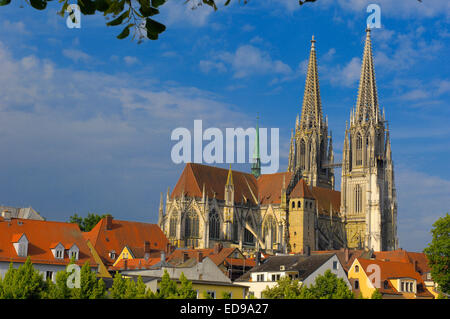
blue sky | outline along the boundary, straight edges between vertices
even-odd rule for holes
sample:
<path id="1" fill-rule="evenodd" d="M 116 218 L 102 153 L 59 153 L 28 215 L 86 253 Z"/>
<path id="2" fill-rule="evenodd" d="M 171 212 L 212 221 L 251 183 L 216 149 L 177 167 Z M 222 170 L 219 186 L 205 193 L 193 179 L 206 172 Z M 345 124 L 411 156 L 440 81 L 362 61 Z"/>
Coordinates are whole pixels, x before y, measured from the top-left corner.
<path id="1" fill-rule="evenodd" d="M 202 119 L 204 127 L 254 127 L 256 114 L 260 115 L 260 127 L 280 128 L 280 170 L 286 170 L 290 131 L 300 110 L 311 36 L 315 35 L 323 107 L 333 133 L 335 156 L 340 160 L 346 119 L 356 102 L 368 3 L 380 4 L 382 28 L 372 31 L 375 66 L 380 106 L 385 108 L 390 127 L 398 198 L 398 223 L 400 246 L 405 249 L 421 251 L 431 239 L 429 231 L 433 222 L 447 212 L 450 199 L 450 174 L 448 162 L 450 157 L 449 95 L 450 89 L 449 66 L 450 6 L 447 0 L 422 1 L 406 0 L 398 1 L 322 0 L 299 7 L 296 0 L 251 1 L 246 5 L 235 4 L 215 12 L 205 6 L 192 11 L 183 1 L 169 0 L 158 19 L 169 27 L 157 41 L 148 41 L 139 45 L 129 39 L 119 41 L 115 37 L 122 29 L 106 27 L 103 15 L 82 17 L 82 29 L 68 29 L 64 19 L 56 15 L 58 4 L 54 2 L 43 12 L 14 4 L 0 8 L 0 142 L 2 153 L 0 160 L 0 205 L 32 206 L 48 219 L 66 221 L 71 214 L 110 213 L 116 218 L 152 222 L 156 222 L 160 193 L 174 186 L 184 166 L 171 163 L 170 151 L 175 142 L 170 140 L 170 132 L 177 127 L 192 129 L 194 119 Z M 237 169 L 249 170 L 249 166 L 235 165 Z"/>

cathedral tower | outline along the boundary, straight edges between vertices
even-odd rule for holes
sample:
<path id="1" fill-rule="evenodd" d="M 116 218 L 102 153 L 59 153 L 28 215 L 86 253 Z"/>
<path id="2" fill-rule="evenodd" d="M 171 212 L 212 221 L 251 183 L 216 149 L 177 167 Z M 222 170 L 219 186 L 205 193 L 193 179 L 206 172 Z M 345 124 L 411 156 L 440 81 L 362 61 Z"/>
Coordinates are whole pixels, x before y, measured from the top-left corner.
<path id="1" fill-rule="evenodd" d="M 314 35 L 311 41 L 311 49 L 306 77 L 301 119 L 297 118 L 295 126 L 295 132 L 292 133 L 289 158 L 288 171 L 295 173 L 300 173 L 301 178 L 305 179 L 310 186 L 319 186 L 329 188 L 334 188 L 334 173 L 332 167 L 326 165 L 332 163 L 333 157 L 331 144 L 331 140 L 328 135 L 328 122 L 324 121 L 321 102 L 319 84 Z"/>
<path id="2" fill-rule="evenodd" d="M 341 190 L 341 213 L 345 218 L 347 242 L 349 248 L 368 248 L 376 251 L 397 249 L 398 244 L 396 227 L 397 209 L 392 157 L 389 134 L 384 114 L 380 115 L 375 78 L 370 35 L 370 29 L 367 29 L 356 108 L 350 112 L 350 126 L 347 125 L 344 139 Z"/>

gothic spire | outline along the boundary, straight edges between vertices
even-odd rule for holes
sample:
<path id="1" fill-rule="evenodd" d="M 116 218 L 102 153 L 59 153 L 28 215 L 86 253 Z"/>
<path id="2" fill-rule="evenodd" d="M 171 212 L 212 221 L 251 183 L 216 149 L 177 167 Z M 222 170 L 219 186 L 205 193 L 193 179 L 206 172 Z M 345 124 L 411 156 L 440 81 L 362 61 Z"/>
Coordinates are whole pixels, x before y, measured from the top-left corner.
<path id="1" fill-rule="evenodd" d="M 253 162 L 251 170 L 252 174 L 257 178 L 261 175 L 261 169 L 260 154 L 259 135 L 259 126 L 258 119 L 259 121 L 259 116 L 257 116 L 256 131 L 255 142 L 253 158 Z"/>
<path id="2" fill-rule="evenodd" d="M 231 167 L 231 163 L 229 169 L 228 173 L 226 186 L 233 186 L 233 179 Z"/>
<path id="3" fill-rule="evenodd" d="M 321 104 L 319 84 L 317 63 L 315 47 L 315 43 L 314 36 L 312 36 L 311 44 L 311 48 L 306 78 L 302 109 L 302 112 L 300 124 L 301 128 L 320 127 L 323 122 L 322 108 Z"/>
<path id="4" fill-rule="evenodd" d="M 379 109 L 375 76 L 371 43 L 370 32 L 370 28 L 366 28 L 366 37 L 362 63 L 359 87 L 356 108 L 355 112 L 353 114 L 354 118 L 353 121 L 359 123 L 369 121 L 378 122 L 380 119 L 380 113 Z"/>

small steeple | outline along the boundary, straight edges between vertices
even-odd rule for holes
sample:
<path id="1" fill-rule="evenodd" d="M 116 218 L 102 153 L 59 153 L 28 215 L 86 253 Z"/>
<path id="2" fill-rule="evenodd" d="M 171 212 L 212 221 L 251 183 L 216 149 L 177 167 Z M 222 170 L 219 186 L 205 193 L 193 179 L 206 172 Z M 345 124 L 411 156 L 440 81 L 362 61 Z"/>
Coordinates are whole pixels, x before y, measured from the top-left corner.
<path id="1" fill-rule="evenodd" d="M 255 142 L 253 158 L 253 161 L 251 169 L 252 174 L 257 178 L 261 175 L 261 169 L 260 154 L 259 135 L 259 116 L 257 116 L 256 131 Z"/>
<path id="2" fill-rule="evenodd" d="M 235 185 L 233 183 L 233 179 L 231 167 L 231 164 L 230 164 L 228 173 L 226 186 L 231 186 Z"/>
<path id="3" fill-rule="evenodd" d="M 164 215 L 164 207 L 163 196 L 163 192 L 161 192 L 160 197 L 159 213 L 158 220 L 158 225 L 161 226 L 162 224 L 163 219 Z"/>

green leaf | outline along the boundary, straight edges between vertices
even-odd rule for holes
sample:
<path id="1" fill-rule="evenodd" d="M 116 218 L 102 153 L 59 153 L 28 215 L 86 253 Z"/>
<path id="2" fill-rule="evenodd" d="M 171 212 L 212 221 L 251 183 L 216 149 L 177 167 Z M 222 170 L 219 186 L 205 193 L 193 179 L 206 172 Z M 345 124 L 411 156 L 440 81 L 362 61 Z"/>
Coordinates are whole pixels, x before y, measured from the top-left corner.
<path id="1" fill-rule="evenodd" d="M 95 2 L 96 10 L 101 12 L 105 12 L 110 6 L 109 2 L 106 0 L 95 0 Z"/>
<path id="2" fill-rule="evenodd" d="M 126 38 L 129 34 L 130 32 L 130 28 L 135 25 L 134 24 L 131 24 L 127 25 L 117 37 L 118 39 L 122 39 Z"/>
<path id="3" fill-rule="evenodd" d="M 140 13 L 145 17 L 153 16 L 154 15 L 159 14 L 159 10 L 155 8 L 146 6 L 145 5 L 141 5 L 141 7 L 139 9 Z"/>
<path id="4" fill-rule="evenodd" d="M 148 38 L 154 40 L 158 38 L 158 34 L 163 32 L 166 28 L 164 25 L 150 18 L 147 18 L 146 21 L 146 27 Z"/>
<path id="5" fill-rule="evenodd" d="M 151 0 L 151 6 L 155 8 L 156 8 L 165 3 L 167 1 L 165 0 Z"/>
<path id="6" fill-rule="evenodd" d="M 11 1 L 12 0 L 0 0 L 0 6 L 8 5 Z"/>
<path id="7" fill-rule="evenodd" d="M 96 3 L 92 1 L 88 0 L 78 0 L 77 2 L 80 8 L 81 13 L 85 15 L 91 15 L 95 14 L 96 8 Z"/>
<path id="8" fill-rule="evenodd" d="M 45 9 L 47 5 L 47 1 L 45 0 L 30 0 L 30 4 L 36 9 L 40 10 L 44 10 Z"/>
<path id="9" fill-rule="evenodd" d="M 130 13 L 130 10 L 128 10 L 124 12 L 119 16 L 115 19 L 107 23 L 108 26 L 114 26 L 118 25 L 122 23 L 124 19 L 128 17 Z"/>

